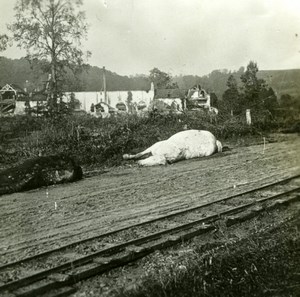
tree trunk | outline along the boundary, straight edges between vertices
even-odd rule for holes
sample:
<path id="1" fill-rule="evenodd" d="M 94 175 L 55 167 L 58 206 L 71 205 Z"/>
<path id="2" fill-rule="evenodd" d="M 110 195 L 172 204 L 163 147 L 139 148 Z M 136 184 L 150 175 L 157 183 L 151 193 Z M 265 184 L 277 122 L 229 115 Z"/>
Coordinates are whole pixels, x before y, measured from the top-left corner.
<path id="1" fill-rule="evenodd" d="M 51 65 L 51 75 L 50 92 L 50 100 L 49 105 L 50 111 L 51 113 L 55 113 L 57 110 L 57 88 L 57 71 L 56 67 L 55 54 L 52 54 Z"/>

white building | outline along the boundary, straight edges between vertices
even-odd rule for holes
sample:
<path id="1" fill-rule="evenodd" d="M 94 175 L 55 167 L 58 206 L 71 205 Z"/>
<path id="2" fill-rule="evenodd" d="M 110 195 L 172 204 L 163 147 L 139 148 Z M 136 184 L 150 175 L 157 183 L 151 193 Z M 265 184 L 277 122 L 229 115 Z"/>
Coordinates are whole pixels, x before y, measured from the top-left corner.
<path id="1" fill-rule="evenodd" d="M 95 105 L 102 102 L 107 104 L 118 111 L 117 105 L 121 103 L 125 104 L 127 112 L 129 108 L 128 102 L 135 106 L 139 107 L 140 106 L 145 108 L 143 109 L 147 109 L 150 105 L 154 98 L 154 86 L 152 83 L 149 91 L 144 91 L 140 90 L 136 91 L 107 91 L 105 99 L 105 92 L 72 92 L 74 94 L 76 99 L 80 101 L 81 107 L 79 108 L 91 114 L 91 108 L 92 104 Z M 65 93 L 69 100 L 71 92 Z"/>

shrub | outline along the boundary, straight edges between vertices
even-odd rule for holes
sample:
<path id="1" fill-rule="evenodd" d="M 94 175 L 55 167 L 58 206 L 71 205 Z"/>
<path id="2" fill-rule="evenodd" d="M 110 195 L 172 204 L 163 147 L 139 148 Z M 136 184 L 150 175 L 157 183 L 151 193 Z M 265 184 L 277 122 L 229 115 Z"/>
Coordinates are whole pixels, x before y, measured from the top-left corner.
<path id="1" fill-rule="evenodd" d="M 41 118 L 26 116 L 21 116 L 10 118 L 0 118 L 1 131 L 7 131 L 8 135 L 2 139 L 2 149 L 0 148 L 0 163 L 12 163 L 20 160 L 39 155 L 50 155 L 60 153 L 65 153 L 74 157 L 82 164 L 90 165 L 94 164 L 108 166 L 121 164 L 123 153 L 140 151 L 158 141 L 167 139 L 172 135 L 184 129 L 197 129 L 210 130 L 220 141 L 233 137 L 241 137 L 247 135 L 256 135 L 262 132 L 276 127 L 275 121 L 267 117 L 257 116 L 253 118 L 253 125 L 247 125 L 244 117 L 238 116 L 220 116 L 216 118 L 204 112 L 197 111 L 180 114 L 167 114 L 151 113 L 146 117 L 139 117 L 135 115 L 127 115 L 112 117 L 107 119 L 97 118 L 87 115 L 78 116 L 72 115 L 61 115 L 55 118 Z M 3 151 L 11 153 L 3 155 Z"/>

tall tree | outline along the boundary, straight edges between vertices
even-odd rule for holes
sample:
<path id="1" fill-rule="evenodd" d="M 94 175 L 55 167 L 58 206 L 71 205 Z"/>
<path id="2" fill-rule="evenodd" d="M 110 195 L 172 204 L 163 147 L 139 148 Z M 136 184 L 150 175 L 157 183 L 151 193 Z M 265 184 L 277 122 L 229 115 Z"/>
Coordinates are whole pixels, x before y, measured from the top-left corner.
<path id="1" fill-rule="evenodd" d="M 243 84 L 244 98 L 244 103 L 246 108 L 256 109 L 257 110 L 261 110 L 263 107 L 263 102 L 260 95 L 266 88 L 267 86 L 265 80 L 257 78 L 257 73 L 259 69 L 258 68 L 257 63 L 250 61 L 245 72 L 241 75 L 241 80 Z"/>
<path id="2" fill-rule="evenodd" d="M 8 25 L 8 29 L 13 33 L 13 38 L 17 43 L 20 48 L 24 48 L 27 52 L 27 57 L 32 60 L 37 59 L 49 61 L 49 69 L 51 76 L 49 103 L 50 110 L 57 110 L 57 100 L 61 91 L 61 84 L 64 68 L 69 67 L 80 66 L 83 62 L 85 54 L 82 50 L 81 45 L 81 40 L 87 35 L 87 25 L 85 22 L 85 13 L 79 9 L 83 2 L 79 0 L 17 0 L 15 7 L 15 20 L 12 24 Z"/>
<path id="3" fill-rule="evenodd" d="M 217 108 L 218 108 L 218 102 L 219 104 L 218 100 L 219 102 L 217 95 L 213 92 L 211 93 L 210 94 L 211 106 Z"/>
<path id="4" fill-rule="evenodd" d="M 262 102 L 264 109 L 268 111 L 272 114 L 274 114 L 275 111 L 279 106 L 278 100 L 276 95 L 274 91 L 271 87 L 267 88 L 264 88 L 260 94 L 260 99 Z"/>
<path id="5" fill-rule="evenodd" d="M 224 107 L 225 111 L 230 112 L 232 116 L 233 114 L 234 113 L 239 112 L 241 108 L 241 104 L 240 95 L 238 88 L 237 82 L 234 76 L 230 75 L 227 81 L 227 88 L 224 93 L 223 96 Z"/>
<path id="6" fill-rule="evenodd" d="M 154 84 L 156 88 L 166 88 L 169 86 L 170 86 L 172 80 L 172 76 L 169 74 L 162 71 L 157 68 L 153 68 L 150 72 L 149 78 Z"/>

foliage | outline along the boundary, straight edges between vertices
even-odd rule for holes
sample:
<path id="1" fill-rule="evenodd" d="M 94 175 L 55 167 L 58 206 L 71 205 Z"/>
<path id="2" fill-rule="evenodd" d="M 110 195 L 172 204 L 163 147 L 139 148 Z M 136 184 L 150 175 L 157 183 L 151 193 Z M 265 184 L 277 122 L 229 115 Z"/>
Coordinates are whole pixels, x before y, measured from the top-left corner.
<path id="1" fill-rule="evenodd" d="M 220 240 L 218 235 L 219 242 L 210 244 L 190 243 L 167 251 L 157 252 L 147 261 L 145 260 L 139 265 L 143 265 L 143 271 L 136 285 L 115 290 L 114 296 L 123 297 L 156 296 L 231 296 L 299 296 L 299 280 L 294 276 L 299 274 L 299 258 L 298 254 L 299 244 L 299 233 L 295 227 L 299 222 L 294 221 L 282 225 L 281 229 L 260 232 L 247 238 L 239 239 L 239 236 L 235 236 L 226 242 Z"/>
<path id="2" fill-rule="evenodd" d="M 227 90 L 224 92 L 223 97 L 224 108 L 223 108 L 226 112 L 230 112 L 231 114 L 235 114 L 240 112 L 241 104 L 241 100 L 237 82 L 234 76 L 230 75 L 227 81 Z"/>
<path id="3" fill-rule="evenodd" d="M 27 89 L 29 93 L 35 90 L 39 90 L 43 89 L 45 82 L 47 79 L 47 75 L 44 73 L 43 62 L 34 60 L 29 62 L 28 60 L 24 58 L 12 60 L 4 57 L 0 57 L 0 86 L 3 86 L 8 83 L 13 83 L 19 86 L 24 88 L 27 80 Z"/>
<path id="4" fill-rule="evenodd" d="M 135 115 L 128 115 L 118 116 L 106 119 L 96 118 L 89 115 L 76 116 L 71 113 L 70 107 L 64 116 L 59 114 L 54 118 L 27 116 L 17 116 L 9 118 L 0 118 L 0 167 L 39 155 L 47 155 L 63 153 L 76 157 L 82 165 L 111 166 L 123 164 L 122 154 L 141 151 L 158 141 L 167 139 L 173 134 L 186 129 L 199 129 L 211 131 L 219 139 L 224 142 L 230 139 L 241 140 L 245 136 L 260 136 L 270 131 L 281 129 L 289 129 L 296 123 L 300 121 L 299 112 L 295 113 L 294 117 L 291 117 L 291 109 L 286 115 L 281 112 L 273 117 L 268 112 L 252 114 L 253 125 L 247 125 L 244 114 L 231 116 L 230 114 L 220 113 L 217 118 L 212 117 L 210 113 L 200 111 L 188 111 L 182 114 L 169 113 L 161 114 L 153 111 L 146 117 L 139 117 Z"/>
<path id="5" fill-rule="evenodd" d="M 271 87 L 267 87 L 263 89 L 260 94 L 260 100 L 262 100 L 263 108 L 268 111 L 272 114 L 274 114 L 275 110 L 279 107 L 279 103 L 278 102 L 277 97 L 274 91 Z"/>
<path id="6" fill-rule="evenodd" d="M 70 101 L 68 103 L 68 108 L 72 111 L 73 111 L 80 108 L 81 104 L 79 100 L 75 98 L 75 94 L 72 92 L 70 95 Z"/>
<path id="7" fill-rule="evenodd" d="M 159 89 L 171 89 L 178 88 L 178 84 L 175 82 L 172 83 L 172 76 L 169 74 L 162 71 L 157 68 L 153 68 L 150 72 L 149 78 L 151 82 L 153 82 L 155 87 Z"/>
<path id="8" fill-rule="evenodd" d="M 51 72 L 50 93 L 49 107 L 54 111 L 57 109 L 57 100 L 62 90 L 61 82 L 63 78 L 65 67 L 72 68 L 75 66 L 80 66 L 83 62 L 84 53 L 81 48 L 81 39 L 86 36 L 87 30 L 84 12 L 78 10 L 82 1 L 60 0 L 45 0 L 41 1 L 33 0 L 18 0 L 15 6 L 15 22 L 7 26 L 13 35 L 13 38 L 19 47 L 24 48 L 27 52 L 27 57 L 31 60 L 37 59 L 41 60 L 46 59 L 49 63 L 49 67 L 48 71 Z"/>
<path id="9" fill-rule="evenodd" d="M 141 151 L 158 141 L 166 139 L 175 133 L 187 129 L 198 129 L 209 130 L 221 140 L 227 139 L 231 137 L 240 137 L 246 135 L 255 135 L 264 129 L 270 129 L 271 125 L 263 122 L 261 118 L 257 119 L 254 126 L 246 125 L 244 117 L 220 117 L 217 123 L 213 121 L 208 113 L 198 111 L 181 114 L 161 114 L 153 112 L 147 117 L 140 117 L 133 115 L 112 117 L 107 119 L 95 118 L 89 115 L 79 116 L 70 114 L 60 115 L 54 118 L 23 116 L 11 118 L 0 118 L 1 135 L 7 135 L 1 139 L 0 156 L 0 164 L 11 163 L 39 155 L 49 155 L 63 153 L 77 158 L 82 165 L 110 166 L 122 164 L 122 154 Z"/>
<path id="10" fill-rule="evenodd" d="M 7 48 L 9 44 L 9 37 L 5 34 L 0 34 L 0 52 L 3 51 L 5 51 Z"/>
<path id="11" fill-rule="evenodd" d="M 267 85 L 266 81 L 257 77 L 258 67 L 256 63 L 252 61 L 250 61 L 245 72 L 240 76 L 242 85 L 239 89 L 238 83 L 235 77 L 232 75 L 229 76 L 227 82 L 227 88 L 223 95 L 223 101 L 221 105 L 221 112 L 225 113 L 236 114 L 243 114 L 246 109 L 250 109 L 256 114 L 263 117 L 268 113 L 270 117 L 274 116 L 276 108 L 278 107 L 277 97 L 273 89 Z"/>
<path id="12" fill-rule="evenodd" d="M 213 91 L 212 93 L 210 93 L 211 106 L 217 108 L 218 108 L 219 104 L 219 100 L 217 96 Z"/>
<path id="13" fill-rule="evenodd" d="M 243 84 L 243 105 L 247 108 L 254 110 L 261 110 L 263 107 L 263 102 L 261 97 L 261 93 L 265 92 L 266 86 L 266 82 L 262 79 L 258 79 L 257 77 L 258 67 L 256 62 L 250 61 L 245 72 L 241 76 L 241 80 Z"/>
<path id="14" fill-rule="evenodd" d="M 295 109 L 300 110 L 300 96 L 297 98 L 288 94 L 283 94 L 280 98 L 279 103 L 280 107 L 283 107 L 287 109 L 288 110 Z"/>
<path id="15" fill-rule="evenodd" d="M 300 71 L 297 69 L 290 69 L 288 70 L 260 70 L 257 75 L 259 79 L 260 78 L 264 79 L 270 87 L 272 87 L 276 92 L 276 93 L 279 98 L 283 95 L 285 94 L 289 94 L 293 97 L 295 98 L 299 97 L 300 93 L 300 84 L 298 83 L 300 80 Z"/>
<path id="16" fill-rule="evenodd" d="M 293 127 L 299 125 L 300 121 L 300 97 L 296 98 L 288 94 L 283 94 L 280 99 L 278 108 L 275 108 L 275 112 L 274 110 L 275 116 L 277 121 L 281 123 L 281 127 L 285 130 L 293 130 Z"/>

